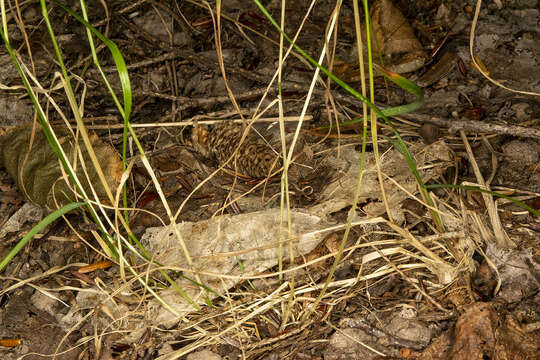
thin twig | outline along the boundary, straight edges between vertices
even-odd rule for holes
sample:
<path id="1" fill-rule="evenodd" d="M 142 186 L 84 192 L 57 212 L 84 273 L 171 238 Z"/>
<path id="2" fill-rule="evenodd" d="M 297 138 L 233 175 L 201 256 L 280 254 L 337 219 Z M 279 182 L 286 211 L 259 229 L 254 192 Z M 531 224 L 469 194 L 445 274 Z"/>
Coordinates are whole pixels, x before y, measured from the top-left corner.
<path id="1" fill-rule="evenodd" d="M 513 125 L 499 124 L 492 124 L 480 121 L 470 120 L 463 120 L 439 118 L 426 115 L 409 113 L 400 117 L 410 120 L 431 123 L 443 127 L 447 127 L 450 133 L 454 133 L 461 131 L 484 133 L 493 133 L 501 135 L 508 135 L 526 138 L 531 138 L 540 139 L 540 129 Z"/>

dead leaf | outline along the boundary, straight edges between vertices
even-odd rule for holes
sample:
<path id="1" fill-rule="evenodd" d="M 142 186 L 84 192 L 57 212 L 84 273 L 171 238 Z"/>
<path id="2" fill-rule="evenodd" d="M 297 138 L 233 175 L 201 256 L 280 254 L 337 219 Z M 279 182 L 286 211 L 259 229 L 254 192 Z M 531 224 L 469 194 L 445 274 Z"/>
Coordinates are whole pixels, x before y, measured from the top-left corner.
<path id="1" fill-rule="evenodd" d="M 0 162 L 15 181 L 20 191 L 31 201 L 41 206 L 46 206 L 51 209 L 57 208 L 55 200 L 60 204 L 66 203 L 66 194 L 74 201 L 75 197 L 70 186 L 63 180 L 62 171 L 59 160 L 38 125 L 34 132 L 32 124 L 25 124 L 10 129 L 0 137 Z M 114 192 L 119 183 L 122 172 L 122 164 L 119 156 L 114 148 L 100 140 L 96 135 L 90 137 L 93 148 L 108 183 L 108 187 Z M 105 188 L 101 182 L 86 150 L 81 143 L 81 151 L 88 174 L 88 180 L 84 172 L 79 157 L 77 164 L 76 173 L 86 193 L 91 196 L 90 183 L 93 186 L 99 198 L 104 200 L 107 198 Z M 74 158 L 75 148 L 72 137 L 57 129 L 59 140 L 69 160 Z"/>
<path id="2" fill-rule="evenodd" d="M 373 49 L 377 49 L 377 43 L 379 46 L 382 54 L 387 57 L 391 57 L 392 71 L 399 73 L 405 73 L 413 71 L 419 68 L 424 64 L 426 57 L 422 46 L 414 34 L 413 30 L 406 19 L 400 11 L 394 6 L 390 0 L 379 0 L 372 5 L 370 10 L 373 28 L 376 38 L 372 40 Z"/>
<path id="3" fill-rule="evenodd" d="M 188 264 L 180 243 L 170 227 L 148 228 L 141 240 L 147 250 L 154 255 L 154 259 L 162 264 L 201 271 L 200 278 L 205 285 L 219 293 L 235 285 L 240 279 L 222 277 L 217 275 L 222 274 L 241 276 L 248 276 L 260 273 L 276 265 L 279 257 L 279 247 L 280 231 L 288 239 L 287 231 L 280 228 L 280 209 L 270 209 L 269 210 L 231 216 L 218 217 L 193 223 L 185 222 L 176 225 L 184 240 L 193 262 L 192 267 Z M 291 213 L 293 235 L 292 244 L 295 256 L 306 254 L 315 248 L 326 234 L 322 230 L 327 224 L 321 217 L 295 210 Z M 185 314 L 193 310 L 193 306 L 174 289 L 170 288 L 160 292 L 160 296 L 178 313 Z M 153 317 L 156 324 L 172 325 L 179 319 L 154 300 L 150 306 L 155 313 Z M 200 288 L 184 278 L 180 278 L 175 281 L 194 301 L 203 304 L 206 299 Z M 283 258 L 287 260 L 289 247 L 288 243 L 283 246 Z M 196 278 L 194 273 L 184 273 L 191 278 Z M 215 297 L 215 295 L 208 292 L 208 296 Z"/>
<path id="4" fill-rule="evenodd" d="M 418 359 L 437 359 L 460 360 L 489 359 L 495 360 L 512 359 L 517 360 L 536 359 L 538 352 L 538 339 L 531 334 L 527 334 L 521 329 L 512 315 L 503 310 L 497 311 L 495 303 L 475 303 L 467 307 L 456 323 L 455 328 L 444 333 L 429 346 Z"/>

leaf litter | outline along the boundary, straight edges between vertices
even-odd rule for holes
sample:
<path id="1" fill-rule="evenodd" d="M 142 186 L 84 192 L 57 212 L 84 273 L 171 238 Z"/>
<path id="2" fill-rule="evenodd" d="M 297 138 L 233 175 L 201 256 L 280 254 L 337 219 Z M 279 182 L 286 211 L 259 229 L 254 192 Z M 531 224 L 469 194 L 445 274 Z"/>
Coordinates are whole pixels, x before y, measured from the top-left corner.
<path id="1" fill-rule="evenodd" d="M 221 173 L 201 196 L 209 201 L 198 203 L 199 209 L 186 208 L 186 220 L 178 225 L 193 261 L 190 265 L 177 239 L 170 235 L 171 227 L 148 229 L 142 240 L 156 261 L 175 271 L 175 282 L 199 304 L 206 304 L 210 314 L 197 312 L 192 305 L 161 281 L 154 266 L 139 261 L 140 274 L 150 274 L 175 315 L 146 293 L 144 288 L 118 284 L 119 271 L 99 272 L 95 282 L 102 290 L 79 291 L 72 300 L 77 304 L 58 316 L 64 328 L 77 331 L 75 325 L 89 315 L 95 315 L 94 327 L 133 331 L 129 337 L 117 336 L 107 352 L 148 337 L 148 329 L 176 323 L 180 319 L 188 321 L 175 326 L 182 338 L 190 338 L 183 353 L 213 341 L 221 355 L 225 345 L 241 350 L 250 358 L 260 357 L 271 347 L 276 353 L 309 355 L 303 345 L 314 345 L 303 330 L 310 328 L 311 339 L 330 341 L 323 352 L 325 358 L 344 356 L 370 358 L 377 353 L 357 347 L 359 340 L 368 343 L 380 353 L 423 358 L 443 354 L 449 358 L 461 358 L 458 349 L 468 348 L 467 354 L 496 358 L 508 354 L 526 357 L 533 354 L 533 327 L 516 326 L 515 314 L 504 313 L 504 305 L 489 302 L 501 279 L 506 301 L 525 301 L 539 284 L 531 272 L 515 273 L 507 269 L 534 269 L 534 254 L 526 253 L 521 264 L 512 255 L 502 256 L 488 247 L 485 259 L 481 257 L 486 245 L 494 240 L 484 217 L 454 193 L 434 192 L 447 232 L 433 234 L 425 227 L 431 224 L 426 214 L 404 204 L 415 195 L 420 203 L 416 182 L 398 151 L 386 148 L 382 156 L 385 192 L 396 225 L 392 226 L 378 216 L 385 215 L 372 155 L 368 153 L 362 188 L 353 227 L 354 238 L 346 244 L 345 255 L 321 305 L 307 323 L 298 322 L 322 288 L 337 248 L 334 238 L 342 236 L 346 211 L 350 208 L 358 171 L 359 154 L 350 144 L 341 141 L 339 153 L 308 158 L 316 163 L 307 165 L 315 172 L 325 168 L 324 179 L 311 197 L 292 209 L 292 233 L 281 222 L 277 199 L 265 203 L 259 190 L 244 194 L 253 184 L 248 182 L 231 185 L 231 173 Z M 468 167 L 467 158 L 454 146 L 455 138 L 437 129 L 436 136 L 429 136 L 430 147 L 411 141 L 411 148 L 423 181 L 447 182 L 456 163 Z M 425 83 L 434 86 L 426 111 L 443 118 L 459 104 L 460 97 L 445 90 L 445 86 L 455 86 L 457 66 L 450 64 L 441 73 Z M 207 62 L 194 69 L 182 70 L 181 76 L 191 73 L 201 75 L 184 88 L 194 90 L 193 95 L 224 91 L 222 78 L 202 75 L 210 68 Z M 502 119 L 517 115 L 522 122 L 530 118 L 530 104 L 521 99 L 519 104 L 490 104 L 477 113 L 498 111 Z M 199 170 L 215 169 L 222 162 L 194 164 L 197 160 L 192 156 L 180 174 L 187 179 L 203 178 Z M 236 201 L 246 213 L 235 215 L 236 210 L 222 216 L 223 204 L 218 197 L 245 194 Z M 476 103 L 495 94 L 493 88 L 477 87 L 473 81 L 464 91 L 474 95 L 469 101 Z M 283 242 L 284 278 L 293 285 L 292 290 L 270 280 L 279 278 L 278 262 L 280 238 Z M 475 294 L 468 280 L 480 261 L 490 270 L 474 275 L 484 295 Z M 521 160 L 511 145 L 503 146 L 508 164 L 503 170 L 521 168 L 512 163 Z M 365 314 L 364 309 L 370 309 L 366 324 L 355 319 L 332 323 L 338 314 Z M 150 69 L 154 85 L 164 78 L 164 66 Z M 482 51 L 490 47 L 497 37 L 481 36 L 478 41 Z M 534 177 L 535 156 L 527 156 L 529 172 L 520 172 Z M 280 194 L 274 183 L 270 182 L 265 186 L 266 196 Z M 231 75 L 237 89 L 249 89 L 250 85 Z M 137 319 L 136 304 L 145 304 L 144 320 Z M 467 57 L 459 45 L 451 61 Z M 163 347 L 163 358 L 175 356 L 175 349 Z M 438 334 L 442 334 L 422 354 L 417 352 Z M 204 291 L 192 281 L 195 274 L 208 289 Z M 404 133 L 416 133 L 416 128 L 402 123 Z M 289 263 L 289 239 L 294 247 L 294 261 Z M 204 104 L 223 104 L 223 99 L 205 99 Z M 443 333 L 444 325 L 456 320 L 456 327 Z M 517 320 L 533 325 L 536 319 L 523 316 Z M 160 28 L 159 41 L 167 41 L 167 33 Z M 522 234 L 531 235 L 527 225 L 518 227 Z M 463 22 L 464 10 L 456 17 L 456 26 Z M 205 22 L 197 20 L 198 31 L 205 31 Z M 518 45 L 527 48 L 528 32 Z M 414 62 L 425 58 L 420 52 L 411 58 Z M 512 285 L 526 278 L 526 288 Z M 169 163 L 167 179 L 174 180 Z M 150 34 L 159 26 L 146 26 Z M 255 15 L 244 13 L 242 19 L 250 19 Z M 489 70 L 493 70 L 493 62 L 486 61 Z M 95 313 L 87 311 L 100 303 Z M 491 257 L 500 273 L 494 272 Z M 325 323 L 314 327 L 320 317 Z M 509 219 L 515 219 L 514 214 L 505 212 Z M 180 47 L 183 39 L 174 37 Z M 504 76 L 499 68 L 494 75 Z M 530 23 L 524 18 L 525 30 Z M 101 276 L 108 282 L 104 288 Z"/>

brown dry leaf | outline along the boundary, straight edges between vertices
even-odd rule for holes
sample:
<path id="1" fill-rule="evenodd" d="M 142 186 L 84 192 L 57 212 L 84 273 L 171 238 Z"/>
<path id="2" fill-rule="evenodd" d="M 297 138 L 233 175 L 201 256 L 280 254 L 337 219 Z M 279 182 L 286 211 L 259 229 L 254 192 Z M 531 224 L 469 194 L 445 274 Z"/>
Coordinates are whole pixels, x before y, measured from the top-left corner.
<path id="1" fill-rule="evenodd" d="M 461 59 L 458 55 L 450 51 L 446 51 L 435 64 L 430 67 L 428 71 L 421 76 L 416 82 L 417 85 L 421 87 L 426 87 L 431 85 L 440 80 L 450 73 L 456 66 L 459 66 Z"/>
<path id="2" fill-rule="evenodd" d="M 324 242 L 325 246 L 329 252 L 337 252 L 339 249 L 340 244 L 341 240 L 337 233 L 334 233 L 329 236 Z"/>
<path id="3" fill-rule="evenodd" d="M 49 144 L 45 136 L 38 126 L 34 132 L 32 124 L 24 124 L 8 130 L 0 138 L 0 166 L 4 166 L 15 181 L 20 191 L 31 201 L 41 206 L 46 206 L 51 209 L 57 208 L 55 200 L 60 204 L 65 203 L 65 196 L 76 199 L 70 187 L 63 179 L 61 165 L 55 153 Z M 90 138 L 95 153 L 101 166 L 109 187 L 114 192 L 119 183 L 122 172 L 122 164 L 119 156 L 114 148 L 100 140 L 97 136 L 93 134 Z M 85 148 L 81 144 L 81 150 L 88 174 L 89 180 L 85 175 L 79 158 L 76 173 L 85 191 L 91 197 L 90 182 L 101 200 L 107 198 L 105 189 L 101 182 Z M 72 138 L 59 131 L 59 140 L 68 158 L 73 159 L 75 147 Z"/>
<path id="4" fill-rule="evenodd" d="M 419 68 L 424 64 L 426 57 L 422 46 L 414 34 L 413 30 L 401 12 L 394 6 L 390 0 L 379 0 L 374 3 L 370 10 L 373 28 L 378 43 L 381 51 L 384 56 L 393 58 L 389 63 L 393 64 L 392 71 L 399 73 L 405 73 L 413 71 Z M 372 43 L 373 49 L 377 49 L 377 45 L 373 38 Z"/>
<path id="5" fill-rule="evenodd" d="M 452 335 L 451 330 L 443 334 L 428 347 L 418 359 L 480 360 L 489 358 L 494 360 L 513 359 L 537 359 L 539 339 L 522 331 L 512 315 L 505 312 L 498 313 L 494 303 L 475 303 L 468 307 L 458 320 Z"/>
<path id="6" fill-rule="evenodd" d="M 384 68 L 391 71 L 401 74 L 409 73 L 418 70 L 425 64 L 427 57 L 420 42 L 415 36 L 413 30 L 404 16 L 389 0 L 378 0 L 371 6 L 370 11 L 372 22 L 372 41 L 373 61 L 375 62 L 374 73 L 375 77 L 384 75 L 379 69 L 380 64 L 378 55 L 380 51 L 384 61 Z M 354 60 L 350 59 L 347 61 L 336 61 L 333 68 L 333 72 L 339 77 L 348 82 L 356 82 L 361 81 L 358 66 L 357 50 L 355 48 L 353 56 Z M 366 29 L 364 24 L 361 30 L 364 42 L 366 41 Z M 363 50 L 367 55 L 367 46 L 363 46 Z M 355 29 L 351 28 L 347 30 L 352 33 Z"/>

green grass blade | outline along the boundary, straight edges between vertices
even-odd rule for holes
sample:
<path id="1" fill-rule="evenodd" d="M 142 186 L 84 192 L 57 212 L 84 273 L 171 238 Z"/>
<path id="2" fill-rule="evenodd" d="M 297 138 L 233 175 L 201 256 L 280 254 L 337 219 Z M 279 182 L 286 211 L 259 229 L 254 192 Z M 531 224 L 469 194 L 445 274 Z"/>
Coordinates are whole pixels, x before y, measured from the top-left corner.
<path id="1" fill-rule="evenodd" d="M 57 210 L 48 215 L 29 231 L 16 245 L 2 260 L 0 263 L 0 271 L 10 262 L 12 258 L 16 256 L 22 249 L 35 235 L 41 231 L 47 226 L 65 214 L 71 211 L 79 208 L 83 206 L 87 205 L 87 202 L 77 202 L 68 204 Z"/>
<path id="2" fill-rule="evenodd" d="M 418 98 L 414 102 L 407 104 L 384 109 L 380 111 L 387 117 L 391 117 L 411 112 L 423 106 L 424 100 L 424 92 L 417 84 L 398 74 L 383 68 L 379 66 L 378 70 L 388 79 L 406 91 L 412 94 Z M 360 117 L 340 123 L 340 125 L 347 125 L 362 122 L 364 118 Z M 377 116 L 378 119 L 383 117 Z"/>
<path id="3" fill-rule="evenodd" d="M 51 131 L 47 125 L 46 116 L 37 99 L 30 83 L 18 60 L 14 50 L 13 50 L 5 33 L 0 29 L 0 35 L 13 62 L 20 76 L 24 86 L 37 113 L 38 119 L 42 125 L 42 129 L 48 141 L 58 157 L 61 161 L 63 166 L 71 181 L 77 186 L 77 190 L 81 191 L 78 182 L 75 181 L 75 176 L 65 157 L 63 155 L 59 145 Z"/>
<path id="4" fill-rule="evenodd" d="M 81 23 L 108 47 L 113 57 L 122 86 L 124 101 L 123 109 L 118 101 L 114 92 L 105 75 L 97 58 L 93 41 L 89 35 L 89 40 L 93 54 L 94 61 L 104 80 L 123 117 L 124 121 L 123 148 L 122 154 L 123 166 L 125 170 L 125 160 L 127 157 L 127 139 L 128 133 L 131 135 L 137 148 L 142 156 L 144 156 L 144 151 L 129 121 L 132 103 L 132 92 L 126 63 L 121 53 L 116 44 L 107 38 L 91 25 L 87 21 L 65 5 L 55 0 L 52 1 Z M 179 293 L 183 297 L 198 310 L 201 308 L 181 289 L 176 284 L 164 271 L 159 271 L 167 280 Z M 142 245 L 135 238 L 128 228 L 129 234 L 129 238 L 135 242 L 141 250 L 144 257 L 148 259 L 149 255 Z M 123 199 L 125 207 L 127 208 L 127 201 L 126 192 L 124 187 Z M 84 13 L 85 11 L 84 1 L 80 2 Z M 129 219 L 126 212 L 125 218 L 129 225 Z"/>
<path id="5" fill-rule="evenodd" d="M 67 97 L 78 125 L 82 123 L 81 115 L 79 109 L 71 83 L 71 78 L 68 73 L 51 23 L 49 17 L 45 0 L 40 0 L 41 7 L 43 18 L 50 36 L 51 40 L 65 84 L 65 93 Z M 75 185 L 81 194 L 85 194 L 79 181 L 76 176 L 71 170 L 71 166 L 65 157 L 61 148 L 52 134 L 52 130 L 42 110 L 36 100 L 34 106 L 39 108 L 38 111 L 39 117 L 43 130 L 47 137 L 49 142 L 62 162 L 63 166 L 67 169 L 70 179 Z M 104 236 L 108 249 L 103 250 L 108 252 L 116 258 L 118 257 L 118 251 L 111 240 L 111 238 L 93 207 L 89 203 L 88 208 L 94 221 L 98 224 L 100 230 Z M 94 153 L 87 133 L 82 125 L 81 133 L 83 141 L 89 153 Z M 107 183 L 99 164 L 93 163 L 94 167 L 103 183 Z M 108 197 L 112 200 L 112 194 Z"/>
<path id="6" fill-rule="evenodd" d="M 291 45 L 314 66 L 318 68 L 335 82 L 354 96 L 367 104 L 372 109 L 376 112 L 377 116 L 386 120 L 389 121 L 386 115 L 376 106 L 356 90 L 332 73 L 309 55 L 295 43 L 292 40 L 281 28 L 262 5 L 259 0 L 253 0 L 266 17 Z M 411 104 L 401 106 L 401 108 L 409 109 L 408 105 L 410 105 L 410 109 L 416 109 L 423 105 L 423 93 L 422 89 L 412 82 L 397 74 L 381 68 L 384 74 L 390 81 L 394 82 L 399 86 L 404 86 L 404 90 L 411 92 L 416 95 L 418 99 Z"/>
<path id="7" fill-rule="evenodd" d="M 378 117 L 383 119 L 392 129 L 397 138 L 400 151 L 404 154 L 411 169 L 420 187 L 422 193 L 428 205 L 434 208 L 434 203 L 422 180 L 415 163 L 406 145 L 395 127 L 385 114 L 376 106 L 356 90 L 333 74 L 327 69 L 310 56 L 302 49 L 285 33 L 260 2 L 259 0 L 253 0 L 260 10 L 272 24 L 295 49 L 314 66 L 318 68 L 325 74 L 344 89 L 357 98 L 362 101 L 376 113 Z M 411 106 L 411 108 L 417 108 L 423 104 L 423 91 L 417 85 L 406 79 L 388 71 L 383 71 L 390 81 L 394 81 L 398 80 L 400 84 L 404 85 L 406 90 L 415 92 L 420 95 L 416 102 L 404 106 Z M 430 211 L 439 229 L 443 231 L 443 226 L 439 214 L 435 211 Z"/>
<path id="8" fill-rule="evenodd" d="M 108 39 L 88 23 L 88 17 L 86 9 L 86 5 L 84 0 L 80 0 L 81 8 L 85 23 L 82 24 L 86 26 L 87 31 L 87 35 L 94 63 L 98 69 L 118 109 L 122 115 L 124 121 L 122 153 L 122 171 L 126 170 L 128 139 L 128 128 L 127 124 L 129 121 L 131 109 L 132 98 L 132 94 L 129 77 L 126 64 L 121 53 L 115 43 Z M 92 33 L 99 34 L 98 38 L 102 39 L 106 39 L 105 43 L 112 54 L 115 61 L 121 82 L 122 89 L 124 100 L 124 108 L 120 103 L 115 93 L 102 68 L 98 58 L 92 35 Z M 122 199 L 124 208 L 128 208 L 127 193 L 127 186 L 123 187 Z M 129 224 L 129 212 L 125 209 L 124 214 L 125 221 Z M 129 240 L 133 242 L 133 237 L 130 230 Z M 71 10 L 66 7 L 66 11 Z"/>
<path id="9" fill-rule="evenodd" d="M 443 184 L 434 184 L 430 185 L 427 185 L 426 188 L 429 189 L 449 188 L 456 189 L 461 189 L 469 191 L 475 191 L 489 194 L 490 195 L 506 199 L 510 201 L 519 206 L 525 210 L 538 217 L 540 217 L 540 211 L 537 210 L 529 206 L 523 202 L 506 195 L 500 193 L 474 186 L 463 185 Z"/>
<path id="10" fill-rule="evenodd" d="M 124 104 L 121 106 L 112 88 L 100 66 L 95 53 L 95 47 L 93 52 L 94 60 L 104 79 L 108 88 L 120 111 L 124 120 L 129 119 L 132 106 L 132 94 L 129 76 L 126 63 L 117 45 L 96 29 L 83 18 L 63 4 L 55 0 L 53 2 L 64 10 L 82 24 L 105 44 L 111 53 L 117 69 L 122 88 Z"/>

